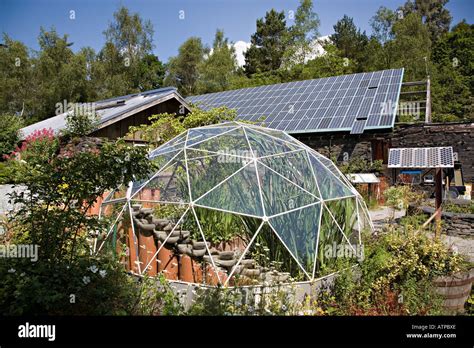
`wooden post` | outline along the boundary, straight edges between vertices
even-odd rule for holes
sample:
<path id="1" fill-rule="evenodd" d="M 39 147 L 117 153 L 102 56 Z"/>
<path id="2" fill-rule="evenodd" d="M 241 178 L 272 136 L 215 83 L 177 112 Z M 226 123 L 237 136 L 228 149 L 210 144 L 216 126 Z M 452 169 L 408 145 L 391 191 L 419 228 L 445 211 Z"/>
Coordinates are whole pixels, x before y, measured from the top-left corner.
<path id="1" fill-rule="evenodd" d="M 439 238 L 441 230 L 441 219 L 442 189 L 442 169 L 440 168 L 436 168 L 435 181 L 435 208 L 437 213 L 436 218 L 436 227 L 435 234 L 437 238 Z"/>

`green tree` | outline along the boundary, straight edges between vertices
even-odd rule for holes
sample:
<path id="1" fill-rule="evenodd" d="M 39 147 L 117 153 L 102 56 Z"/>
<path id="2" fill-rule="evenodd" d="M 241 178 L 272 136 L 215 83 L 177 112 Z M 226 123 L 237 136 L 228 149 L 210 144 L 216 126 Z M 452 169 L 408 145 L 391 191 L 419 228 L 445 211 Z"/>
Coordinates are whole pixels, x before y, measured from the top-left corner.
<path id="1" fill-rule="evenodd" d="M 463 21 L 452 28 L 451 32 L 444 35 L 437 41 L 433 48 L 433 62 L 435 63 L 432 75 L 432 81 L 433 119 L 439 121 L 474 120 L 474 112 L 472 106 L 472 96 L 474 88 L 474 26 Z"/>
<path id="2" fill-rule="evenodd" d="M 198 93 L 203 93 L 216 92 L 228 89 L 230 84 L 230 80 L 237 70 L 237 62 L 234 48 L 225 37 L 223 30 L 217 30 L 213 44 L 212 50 L 204 60 L 200 68 L 200 77 L 198 83 Z"/>
<path id="3" fill-rule="evenodd" d="M 396 13 L 390 9 L 383 6 L 381 6 L 377 11 L 375 15 L 371 18 L 370 23 L 372 28 L 373 36 L 383 45 L 393 39 L 393 33 L 392 29 L 397 17 Z"/>
<path id="4" fill-rule="evenodd" d="M 415 13 L 411 13 L 403 19 L 396 22 L 393 27 L 394 37 L 393 44 L 393 62 L 391 65 L 392 68 L 405 68 L 405 76 L 408 81 L 413 81 L 426 78 L 427 72 L 427 67 L 430 57 L 431 42 L 429 32 L 427 28 L 422 22 L 421 17 Z"/>
<path id="5" fill-rule="evenodd" d="M 427 26 L 430 33 L 430 39 L 434 42 L 440 38 L 442 34 L 447 33 L 449 30 L 452 18 L 450 12 L 445 7 L 449 0 L 408 0 L 399 10 L 403 12 L 404 16 L 407 16 L 408 14 L 415 13 L 419 15 Z"/>
<path id="6" fill-rule="evenodd" d="M 9 154 L 14 151 L 20 139 L 19 129 L 21 128 L 23 124 L 22 120 L 19 116 L 4 114 L 0 115 L 0 161 L 3 155 Z"/>
<path id="7" fill-rule="evenodd" d="M 251 37 L 251 46 L 245 53 L 245 66 L 244 64 L 245 73 L 249 76 L 255 73 L 277 70 L 281 67 L 284 53 L 286 49 L 287 31 L 284 12 L 278 12 L 273 9 L 266 13 L 265 18 L 258 19 L 256 23 L 257 30 Z"/>
<path id="8" fill-rule="evenodd" d="M 53 27 L 49 32 L 42 28 L 38 39 L 40 47 L 40 50 L 34 60 L 34 75 L 32 83 L 36 84 L 34 88 L 29 89 L 33 96 L 34 100 L 30 113 L 31 118 L 25 120 L 29 123 L 47 118 L 53 116 L 55 113 L 57 103 L 61 103 L 65 100 L 68 102 L 82 102 L 87 101 L 85 84 L 87 72 L 86 63 L 84 59 L 80 55 L 76 56 L 71 49 L 72 43 L 68 41 L 68 35 L 59 36 Z"/>
<path id="9" fill-rule="evenodd" d="M 169 85 L 177 87 L 180 93 L 181 93 L 185 96 L 192 95 L 197 93 L 197 83 L 200 76 L 199 71 L 204 59 L 204 55 L 208 50 L 204 47 L 200 38 L 192 37 L 187 40 L 179 47 L 178 56 L 170 58 L 168 65 L 168 74 L 165 78 L 164 83 L 169 86 Z"/>
<path id="10" fill-rule="evenodd" d="M 300 4 L 295 14 L 294 23 L 288 30 L 288 35 L 289 39 L 288 46 L 285 52 L 286 60 L 290 60 L 290 66 L 293 64 L 301 64 L 305 63 L 313 52 L 316 41 L 319 35 L 319 29 L 320 21 L 318 16 L 313 9 L 313 0 L 300 0 Z"/>
<path id="11" fill-rule="evenodd" d="M 26 115 L 31 113 L 31 89 L 33 73 L 31 60 L 28 49 L 24 44 L 11 38 L 7 34 L 3 34 L 3 47 L 0 47 L 0 74 L 2 77 L 0 80 L 0 113 L 13 114 L 17 113 Z"/>
<path id="12" fill-rule="evenodd" d="M 301 75 L 301 79 L 311 79 L 327 77 L 340 75 L 353 73 L 355 68 L 354 62 L 342 56 L 342 54 L 334 44 L 327 44 L 324 46 L 326 53 L 307 62 L 303 68 Z"/>
<path id="13" fill-rule="evenodd" d="M 343 57 L 354 61 L 357 67 L 357 72 L 364 70 L 364 61 L 366 57 L 365 52 L 368 42 L 368 38 L 365 32 L 361 32 L 355 25 L 352 18 L 344 15 L 342 19 L 340 20 L 333 26 L 334 30 L 334 34 L 330 35 L 330 39 L 341 53 Z"/>
<path id="14" fill-rule="evenodd" d="M 104 32 L 106 43 L 100 53 L 94 70 L 96 74 L 95 80 L 99 83 L 100 97 L 104 98 L 157 88 L 162 85 L 165 72 L 164 65 L 153 53 L 153 26 L 149 20 L 144 21 L 138 13 L 131 13 L 127 8 L 122 6 L 113 15 L 114 19 Z"/>
<path id="15" fill-rule="evenodd" d="M 114 21 L 109 24 L 108 28 L 104 32 L 107 42 L 112 43 L 123 56 L 130 58 L 131 61 L 136 62 L 143 58 L 150 53 L 153 47 L 152 41 L 153 33 L 153 26 L 149 20 L 145 21 L 144 22 L 138 13 L 131 13 L 127 8 L 122 6 L 114 14 Z"/>

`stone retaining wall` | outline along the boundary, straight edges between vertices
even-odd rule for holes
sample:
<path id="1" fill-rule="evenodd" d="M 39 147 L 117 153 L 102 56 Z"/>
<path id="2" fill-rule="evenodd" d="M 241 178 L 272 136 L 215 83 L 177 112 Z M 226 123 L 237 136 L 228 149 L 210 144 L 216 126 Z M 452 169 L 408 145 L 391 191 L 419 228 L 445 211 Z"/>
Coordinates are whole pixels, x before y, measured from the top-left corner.
<path id="1" fill-rule="evenodd" d="M 455 236 L 467 236 L 474 237 L 474 214 L 467 214 L 447 212 L 442 212 L 443 229 L 448 235 Z M 421 209 L 427 216 L 431 216 L 434 213 L 435 209 L 431 207 L 421 207 Z"/>

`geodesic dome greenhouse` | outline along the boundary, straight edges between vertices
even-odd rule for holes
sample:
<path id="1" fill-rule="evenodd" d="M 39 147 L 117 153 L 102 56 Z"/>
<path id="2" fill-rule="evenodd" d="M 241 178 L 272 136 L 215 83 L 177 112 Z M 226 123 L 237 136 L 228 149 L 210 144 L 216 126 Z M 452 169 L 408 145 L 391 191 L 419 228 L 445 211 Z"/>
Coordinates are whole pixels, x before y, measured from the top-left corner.
<path id="1" fill-rule="evenodd" d="M 101 217 L 111 225 L 107 232 L 97 237 L 94 247 L 96 252 L 111 252 L 121 259 L 125 267 L 133 273 L 155 275 L 161 273 L 170 280 L 211 285 L 247 285 L 267 282 L 308 281 L 331 273 L 340 258 L 356 254 L 361 244 L 361 231 L 371 227 L 368 211 L 361 196 L 331 161 L 284 132 L 237 122 L 230 122 L 190 129 L 152 151 L 148 158 L 156 163 L 158 169 L 145 180 L 116 189 L 105 198 L 101 206 Z"/>

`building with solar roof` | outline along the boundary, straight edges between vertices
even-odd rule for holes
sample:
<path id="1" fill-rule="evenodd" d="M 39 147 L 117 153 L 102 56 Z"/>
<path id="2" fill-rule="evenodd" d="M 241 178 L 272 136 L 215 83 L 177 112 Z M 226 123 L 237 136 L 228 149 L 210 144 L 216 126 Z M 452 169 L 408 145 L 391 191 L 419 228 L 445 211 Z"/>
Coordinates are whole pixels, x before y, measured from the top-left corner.
<path id="1" fill-rule="evenodd" d="M 404 69 L 386 70 L 252 87 L 194 96 L 183 98 L 175 88 L 170 87 L 99 101 L 92 103 L 99 118 L 99 128 L 91 135 L 113 139 L 125 136 L 130 126 L 150 123 L 149 116 L 163 112 L 187 114 L 192 104 L 205 109 L 221 106 L 237 109 L 237 120 L 252 121 L 259 125 L 286 132 L 322 154 L 340 163 L 348 161 L 352 158 L 363 158 L 370 161 L 380 160 L 387 166 L 389 149 L 399 147 L 419 147 L 452 146 L 454 152 L 463 164 L 465 181 L 474 181 L 474 138 L 473 123 L 431 123 L 431 102 L 429 79 L 423 81 L 403 82 Z M 57 132 L 66 126 L 66 112 L 22 129 L 23 137 L 42 128 L 51 128 Z M 418 114 L 419 122 L 411 123 L 400 123 L 400 114 L 408 113 Z M 133 138 L 127 139 L 135 144 L 143 141 Z M 406 110 L 406 105 L 415 105 L 415 110 Z M 417 100 L 407 99 L 413 95 L 417 96 Z M 385 174 L 390 178 L 390 171 Z"/>
<path id="2" fill-rule="evenodd" d="M 379 71 L 284 83 L 213 93 L 188 97 L 186 100 L 205 109 L 220 106 L 225 106 L 236 109 L 239 120 L 252 121 L 267 127 L 284 131 L 326 156 L 340 162 L 346 162 L 353 158 L 363 158 L 370 161 L 379 160 L 387 167 L 389 148 L 413 147 L 453 146 L 454 152 L 463 164 L 465 180 L 474 181 L 474 127 L 472 123 L 431 123 L 431 99 L 429 79 L 422 81 L 403 82 L 404 68 Z M 400 115 L 414 114 L 418 117 L 417 122 L 400 123 Z M 391 171 L 385 170 L 386 177 L 391 177 Z"/>
<path id="3" fill-rule="evenodd" d="M 393 129 L 403 77 L 403 69 L 388 70 L 330 77 L 240 89 L 189 97 L 188 101 L 204 108 L 223 106 L 237 109 L 238 119 L 261 123 L 270 128 L 285 131 L 290 134 L 297 134 L 331 132 L 350 132 L 350 134 L 361 134 L 368 130 Z M 262 122 L 258 122 L 262 117 L 266 119 Z"/>

